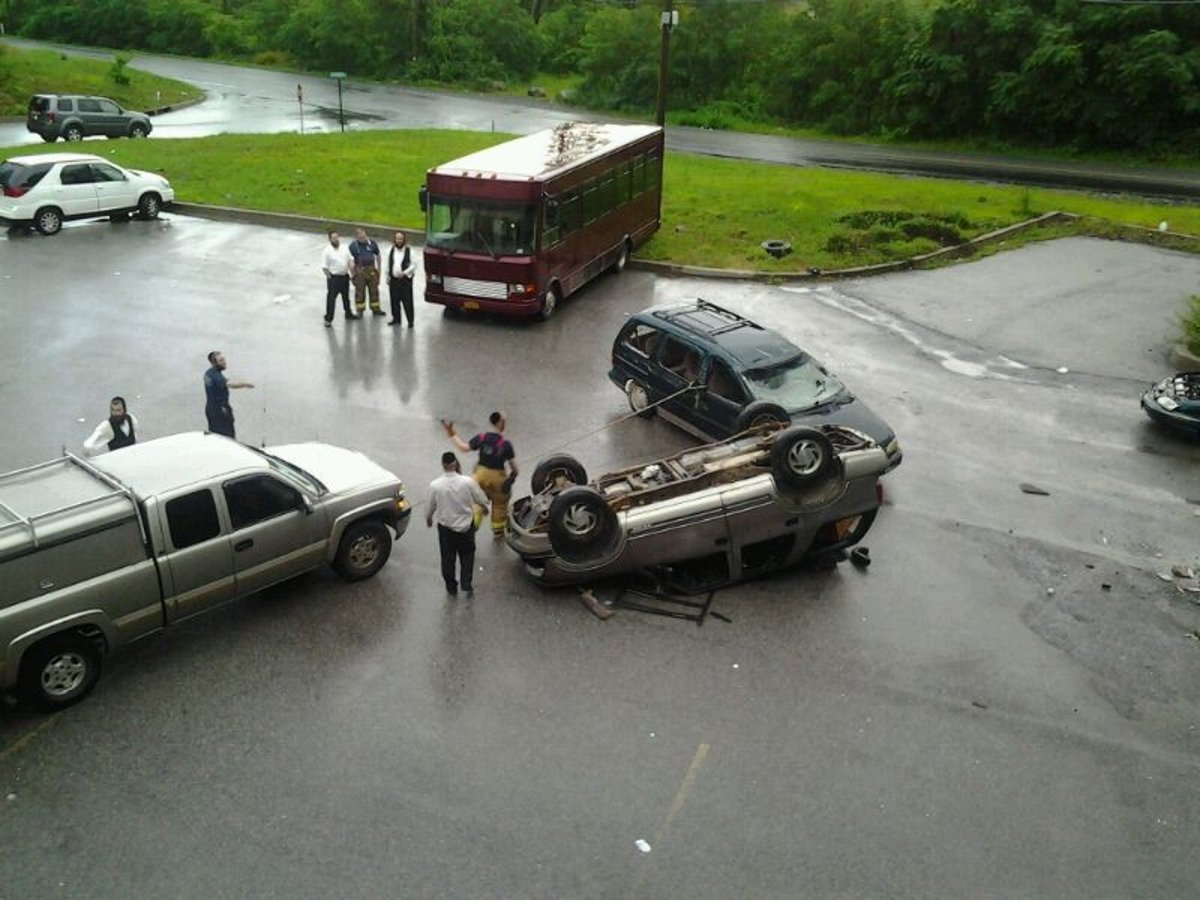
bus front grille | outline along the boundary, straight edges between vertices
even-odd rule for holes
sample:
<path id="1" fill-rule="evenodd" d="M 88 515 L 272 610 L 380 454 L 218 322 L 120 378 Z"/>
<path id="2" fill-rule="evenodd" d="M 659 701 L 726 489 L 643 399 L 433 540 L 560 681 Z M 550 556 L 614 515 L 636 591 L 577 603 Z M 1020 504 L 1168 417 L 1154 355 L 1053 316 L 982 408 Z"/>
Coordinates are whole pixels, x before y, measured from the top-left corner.
<path id="1" fill-rule="evenodd" d="M 500 300 L 505 300 L 508 296 L 507 284 L 502 282 L 486 281 L 448 276 L 444 278 L 443 287 L 446 293 L 466 296 Z"/>

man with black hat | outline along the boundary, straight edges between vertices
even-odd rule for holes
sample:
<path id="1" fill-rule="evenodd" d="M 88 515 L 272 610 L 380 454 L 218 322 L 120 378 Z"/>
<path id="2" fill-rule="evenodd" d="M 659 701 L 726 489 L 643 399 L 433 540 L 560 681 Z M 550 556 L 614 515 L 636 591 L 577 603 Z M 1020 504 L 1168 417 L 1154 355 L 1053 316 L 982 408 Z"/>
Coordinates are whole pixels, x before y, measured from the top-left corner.
<path id="1" fill-rule="evenodd" d="M 456 455 L 448 450 L 441 456 L 443 474 L 432 482 L 426 509 L 426 521 L 429 528 L 437 521 L 442 576 L 449 596 L 456 596 L 460 579 L 462 588 L 468 596 L 473 595 L 473 575 L 475 551 L 476 506 L 486 507 L 487 497 L 474 479 L 462 475 Z M 455 571 L 456 559 L 459 566 L 458 578 Z"/>
<path id="2" fill-rule="evenodd" d="M 98 425 L 83 445 L 84 455 L 90 457 L 96 455 L 105 446 L 110 451 L 133 445 L 136 441 L 137 422 L 134 416 L 127 412 L 126 403 L 123 397 L 115 396 L 110 400 L 110 416 Z"/>

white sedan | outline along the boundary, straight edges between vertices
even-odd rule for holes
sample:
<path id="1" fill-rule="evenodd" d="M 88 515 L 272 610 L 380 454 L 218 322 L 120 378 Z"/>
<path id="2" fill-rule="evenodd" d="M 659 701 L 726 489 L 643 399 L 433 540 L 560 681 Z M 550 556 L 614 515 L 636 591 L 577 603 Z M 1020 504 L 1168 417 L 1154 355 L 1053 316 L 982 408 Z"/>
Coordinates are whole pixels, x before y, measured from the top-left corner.
<path id="1" fill-rule="evenodd" d="M 174 190 L 166 179 L 156 174 L 124 168 L 95 155 L 72 153 L 52 153 L 9 158 L 0 164 L 0 223 L 12 226 L 32 226 L 45 235 L 56 234 L 68 220 L 109 216 L 115 218 L 134 213 L 144 219 L 155 219 L 163 207 L 174 200 Z"/>

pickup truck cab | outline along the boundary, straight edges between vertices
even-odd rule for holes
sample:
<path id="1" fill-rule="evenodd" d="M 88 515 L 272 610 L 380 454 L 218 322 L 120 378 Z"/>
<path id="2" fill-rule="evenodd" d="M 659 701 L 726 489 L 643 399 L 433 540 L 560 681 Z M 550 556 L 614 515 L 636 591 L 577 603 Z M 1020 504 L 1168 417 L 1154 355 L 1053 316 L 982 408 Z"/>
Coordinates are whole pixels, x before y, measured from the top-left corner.
<path id="1" fill-rule="evenodd" d="M 219 435 L 190 433 L 144 442 L 89 461 L 65 452 L 62 458 L 0 476 L 0 691 L 15 691 L 24 702 L 45 709 L 58 709 L 82 699 L 98 681 L 103 654 L 177 622 L 328 563 L 348 581 L 375 575 L 388 559 L 393 536 L 403 535 L 411 513 L 400 479 L 360 453 L 314 442 L 258 450 Z"/>

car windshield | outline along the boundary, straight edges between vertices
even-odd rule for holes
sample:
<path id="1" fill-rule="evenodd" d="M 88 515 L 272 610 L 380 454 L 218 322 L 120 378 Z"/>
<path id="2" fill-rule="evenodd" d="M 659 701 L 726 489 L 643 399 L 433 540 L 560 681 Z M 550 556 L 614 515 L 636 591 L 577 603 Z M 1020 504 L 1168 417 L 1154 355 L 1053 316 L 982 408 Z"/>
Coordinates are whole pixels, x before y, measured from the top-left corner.
<path id="1" fill-rule="evenodd" d="M 321 496 L 328 492 L 327 487 L 316 477 L 302 468 L 279 457 L 254 447 L 249 447 L 264 457 L 275 470 L 291 480 L 300 482 L 304 487 L 314 492 L 317 496 Z"/>
<path id="2" fill-rule="evenodd" d="M 774 365 L 747 370 L 743 373 L 755 398 L 775 403 L 789 411 L 813 407 L 833 400 L 845 390 L 844 385 L 810 356 L 800 355 Z"/>
<path id="3" fill-rule="evenodd" d="M 529 205 L 495 203 L 471 199 L 430 197 L 426 241 L 427 247 L 455 251 L 486 253 L 493 257 L 505 255 L 527 256 L 533 253 L 536 243 L 536 207 Z"/>

